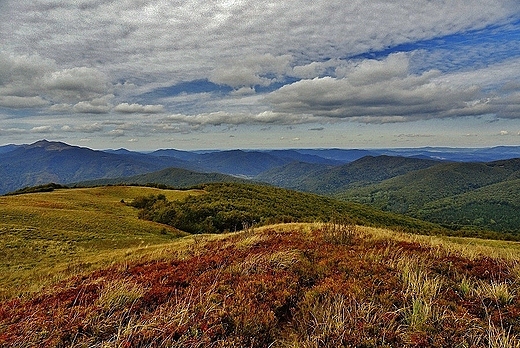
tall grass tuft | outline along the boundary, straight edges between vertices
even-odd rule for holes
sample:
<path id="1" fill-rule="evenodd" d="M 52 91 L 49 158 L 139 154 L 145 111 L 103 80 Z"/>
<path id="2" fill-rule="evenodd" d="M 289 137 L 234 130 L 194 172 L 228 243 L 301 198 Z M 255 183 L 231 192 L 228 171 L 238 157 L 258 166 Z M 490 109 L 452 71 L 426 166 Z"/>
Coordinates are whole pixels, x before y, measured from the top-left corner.
<path id="1" fill-rule="evenodd" d="M 97 305 L 110 312 L 120 310 L 130 305 L 139 299 L 142 298 L 146 291 L 144 287 L 127 280 L 122 279 L 111 282 L 104 286 L 96 302 Z"/>
<path id="2" fill-rule="evenodd" d="M 302 348 L 356 346 L 368 347 L 375 346 L 384 346 L 385 342 L 384 332 L 395 332 L 399 330 L 394 320 L 382 320 L 385 315 L 385 309 L 371 302 L 361 302 L 352 297 L 336 293 L 324 293 L 318 294 L 311 292 L 306 294 L 299 307 L 298 313 L 295 314 L 294 321 L 296 336 L 283 342 L 282 347 L 298 347 Z M 379 331 L 379 335 L 373 333 Z"/>
<path id="3" fill-rule="evenodd" d="M 512 291 L 510 284 L 506 282 L 502 282 L 492 281 L 490 283 L 482 281 L 479 285 L 477 289 L 478 295 L 484 298 L 488 298 L 494 300 L 497 304 L 501 305 L 505 305 L 511 303 L 514 299 L 515 296 Z"/>
<path id="4" fill-rule="evenodd" d="M 331 221 L 323 225 L 323 234 L 326 241 L 334 244 L 345 245 L 352 243 L 353 239 L 359 234 L 357 226 L 346 219 L 332 219 Z"/>
<path id="5" fill-rule="evenodd" d="M 424 265 L 415 259 L 409 258 L 404 258 L 397 264 L 401 271 L 401 279 L 403 282 L 403 290 L 405 299 L 409 301 L 409 305 L 403 309 L 404 319 L 407 324 L 412 331 L 417 331 L 425 329 L 427 324 L 433 317 L 435 313 L 433 307 L 433 303 L 441 288 L 443 283 L 441 278 L 429 276 Z"/>
<path id="6" fill-rule="evenodd" d="M 493 325 L 490 321 L 488 331 L 488 348 L 520 348 L 520 339 L 518 336 L 511 334 L 510 330 L 506 330 L 502 327 L 498 327 Z"/>

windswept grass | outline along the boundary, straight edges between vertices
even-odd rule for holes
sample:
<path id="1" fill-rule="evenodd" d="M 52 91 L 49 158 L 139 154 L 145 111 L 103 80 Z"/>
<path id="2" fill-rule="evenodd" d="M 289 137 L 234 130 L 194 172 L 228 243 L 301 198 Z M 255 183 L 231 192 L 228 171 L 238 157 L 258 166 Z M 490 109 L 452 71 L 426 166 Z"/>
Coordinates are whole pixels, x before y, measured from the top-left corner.
<path id="1" fill-rule="evenodd" d="M 186 236 L 167 243 L 133 251 L 122 263 L 67 279 L 27 299 L 14 299 L 0 303 L 0 345 L 44 344 L 48 346 L 220 347 L 519 347 L 520 334 L 517 261 L 486 255 L 466 257 L 446 238 L 442 244 L 430 239 L 419 241 L 416 236 L 392 235 L 384 230 L 356 226 L 354 236 L 345 243 L 330 238 L 329 226 L 318 224 L 288 224 L 223 235 Z"/>

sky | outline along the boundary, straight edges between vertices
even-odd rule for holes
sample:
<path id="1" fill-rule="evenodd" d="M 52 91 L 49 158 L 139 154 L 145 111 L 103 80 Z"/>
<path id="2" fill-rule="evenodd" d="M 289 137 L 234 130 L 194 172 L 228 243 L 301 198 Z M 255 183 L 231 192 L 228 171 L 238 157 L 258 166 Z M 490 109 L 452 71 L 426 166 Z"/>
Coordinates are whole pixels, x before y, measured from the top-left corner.
<path id="1" fill-rule="evenodd" d="M 133 150 L 175 149 L 349 148 L 419 147 L 426 146 L 481 147 L 504 145 L 520 145 L 520 7 L 517 0 L 364 0 L 280 0 L 274 1 L 222 0 L 167 0 L 163 1 L 127 0 L 0 0 L 0 144 L 25 144 L 45 139 L 98 149 L 125 148 Z"/>

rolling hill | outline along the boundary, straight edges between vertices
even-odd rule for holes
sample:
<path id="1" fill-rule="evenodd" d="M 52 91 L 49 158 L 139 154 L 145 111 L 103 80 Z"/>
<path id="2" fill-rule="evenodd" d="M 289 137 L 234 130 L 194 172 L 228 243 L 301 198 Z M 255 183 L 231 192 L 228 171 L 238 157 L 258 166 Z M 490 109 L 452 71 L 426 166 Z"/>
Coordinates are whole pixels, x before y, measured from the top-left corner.
<path id="1" fill-rule="evenodd" d="M 237 183 L 216 183 L 199 186 L 206 194 L 191 197 L 181 202 L 168 202 L 168 200 L 145 196 L 137 206 L 142 209 L 140 216 L 157 222 L 168 224 L 184 231 L 192 233 L 208 233 L 230 231 L 240 229 L 244 223 L 251 225 L 258 224 L 262 225 L 281 222 L 302 222 L 329 221 L 338 218 L 352 223 L 378 227 L 397 227 L 404 230 L 429 234 L 437 234 L 450 232 L 437 225 L 408 217 L 387 212 L 383 212 L 357 203 L 343 202 L 327 197 L 269 186 Z"/>
<path id="2" fill-rule="evenodd" d="M 442 224 L 451 228 L 469 228 L 482 229 L 505 232 L 518 233 L 520 224 L 520 179 L 509 180 L 487 186 L 461 194 L 442 199 L 436 200 L 425 204 L 414 215 L 422 219 Z"/>
<path id="3" fill-rule="evenodd" d="M 130 201 L 142 195 L 163 194 L 171 201 L 180 200 L 189 195 L 198 195 L 200 191 L 180 191 L 138 187 L 101 187 L 97 188 L 67 189 L 57 189 L 51 192 L 34 193 L 0 197 L 0 257 L 0 298 L 38 289 L 43 285 L 51 283 L 68 274 L 109 264 L 132 250 L 167 242 L 187 234 L 171 227 L 139 219 L 136 210 L 121 202 Z"/>

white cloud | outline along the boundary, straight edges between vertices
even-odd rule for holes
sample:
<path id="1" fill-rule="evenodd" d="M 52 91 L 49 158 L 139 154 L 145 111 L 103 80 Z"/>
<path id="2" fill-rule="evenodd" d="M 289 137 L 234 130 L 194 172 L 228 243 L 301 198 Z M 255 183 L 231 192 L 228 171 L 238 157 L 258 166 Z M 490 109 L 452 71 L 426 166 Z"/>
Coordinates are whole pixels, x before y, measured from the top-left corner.
<path id="1" fill-rule="evenodd" d="M 30 108 L 41 107 L 49 105 L 49 102 L 45 100 L 39 96 L 30 97 L 8 96 L 0 96 L 0 106 L 10 108 Z"/>
<path id="2" fill-rule="evenodd" d="M 108 132 L 107 135 L 114 137 L 120 137 L 125 136 L 125 134 L 124 130 L 119 129 L 115 129 Z"/>
<path id="3" fill-rule="evenodd" d="M 50 105 L 50 111 L 64 112 L 74 110 L 82 112 L 96 104 L 98 99 L 110 93 L 111 87 L 106 76 L 97 69 L 82 67 L 67 69 L 59 69 L 52 60 L 36 55 L 8 55 L 0 53 L 0 106 L 15 108 L 38 108 Z M 70 103 L 78 105 L 73 107 Z"/>
<path id="4" fill-rule="evenodd" d="M 74 68 L 55 71 L 44 76 L 42 83 L 42 87 L 52 95 L 61 100 L 65 98 L 72 101 L 95 98 L 105 95 L 109 91 L 110 87 L 107 77 L 95 68 L 78 67 Z"/>
<path id="5" fill-rule="evenodd" d="M 0 128 L 0 135 L 8 136 L 9 135 L 16 135 L 26 133 L 26 131 L 25 129 L 17 128 L 12 128 L 4 129 Z"/>
<path id="6" fill-rule="evenodd" d="M 407 56 L 400 54 L 395 54 L 382 61 L 366 60 L 345 70 L 343 78 L 325 77 L 299 81 L 283 87 L 267 96 L 266 100 L 272 104 L 274 111 L 287 114 L 311 114 L 317 117 L 336 119 L 349 119 L 364 122 L 398 122 L 432 118 L 477 115 L 490 111 L 489 106 L 475 101 L 480 95 L 480 90 L 474 86 L 454 88 L 445 83 L 436 83 L 432 80 L 440 74 L 435 71 L 426 72 L 420 75 L 413 75 L 407 72 Z"/>
<path id="7" fill-rule="evenodd" d="M 142 105 L 134 103 L 135 104 L 122 103 L 114 107 L 114 111 L 122 113 L 141 113 L 148 114 L 161 113 L 165 111 L 164 106 L 160 105 Z"/>
<path id="8" fill-rule="evenodd" d="M 100 124 L 96 122 L 95 123 L 89 124 L 85 124 L 77 126 L 74 127 L 74 130 L 77 131 L 85 133 L 92 133 L 99 132 L 103 131 L 104 127 Z"/>
<path id="9" fill-rule="evenodd" d="M 300 115 L 280 113 L 269 111 L 265 111 L 257 114 L 245 113 L 237 113 L 219 112 L 205 113 L 194 115 L 190 115 L 178 114 L 169 116 L 162 121 L 166 124 L 178 124 L 176 123 L 198 126 L 202 126 L 213 125 L 211 126 L 230 125 L 259 124 L 278 124 L 282 125 L 306 123 L 318 120 L 310 115 Z"/>
<path id="10" fill-rule="evenodd" d="M 73 108 L 74 112 L 81 113 L 87 113 L 98 114 L 107 113 L 113 108 L 110 102 L 113 98 L 113 95 L 107 95 L 100 98 L 95 98 L 89 101 L 82 101 L 74 105 Z"/>
<path id="11" fill-rule="evenodd" d="M 54 129 L 50 126 L 36 126 L 38 127 L 34 127 L 29 130 L 33 133 L 49 133 L 53 132 Z"/>
<path id="12" fill-rule="evenodd" d="M 289 71 L 289 65 L 292 59 L 290 55 L 275 56 L 271 54 L 265 54 L 263 55 L 253 55 L 243 58 L 224 61 L 222 65 L 216 68 L 210 76 L 210 81 L 218 84 L 222 84 L 237 88 L 247 86 L 261 85 L 266 86 L 280 78 Z"/>

